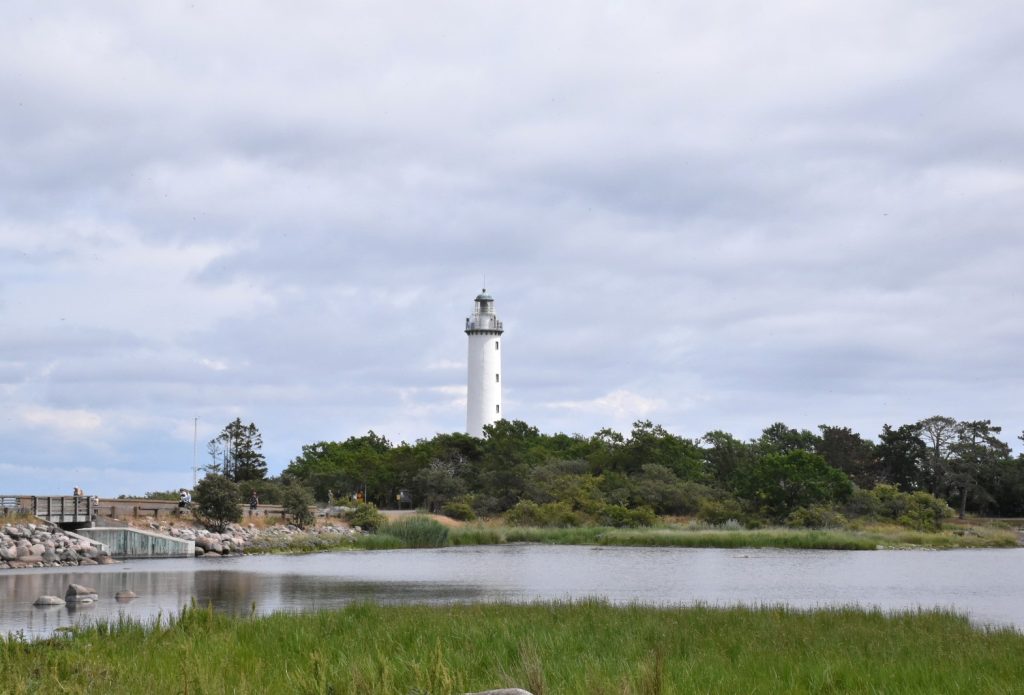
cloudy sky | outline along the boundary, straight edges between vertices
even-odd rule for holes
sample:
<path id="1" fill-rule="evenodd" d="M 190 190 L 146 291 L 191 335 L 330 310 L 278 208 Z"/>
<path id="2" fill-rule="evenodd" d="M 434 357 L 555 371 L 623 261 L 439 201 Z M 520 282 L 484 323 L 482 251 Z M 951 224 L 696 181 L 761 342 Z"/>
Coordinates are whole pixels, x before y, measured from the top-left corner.
<path id="1" fill-rule="evenodd" d="M 1019 451 L 1024 387 L 1024 16 L 1017 2 L 411 2 L 17 3 L 4 8 L 0 45 L 0 492 L 58 494 L 76 485 L 105 496 L 190 484 L 195 420 L 202 465 L 206 442 L 235 416 L 260 426 L 271 471 L 277 473 L 308 443 L 375 431 L 399 442 L 465 426 L 466 316 L 485 281 L 504 323 L 504 413 L 550 431 L 589 433 L 645 418 L 689 438 L 720 428 L 747 439 L 778 419 L 792 426 L 847 425 L 865 435 L 936 414 L 995 421 Z"/>

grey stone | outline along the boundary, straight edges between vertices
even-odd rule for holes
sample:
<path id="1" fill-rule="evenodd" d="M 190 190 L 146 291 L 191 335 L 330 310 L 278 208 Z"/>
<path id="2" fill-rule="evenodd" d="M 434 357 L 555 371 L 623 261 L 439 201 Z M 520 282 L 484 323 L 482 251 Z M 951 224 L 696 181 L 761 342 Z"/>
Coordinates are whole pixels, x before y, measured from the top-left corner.
<path id="1" fill-rule="evenodd" d="M 42 556 L 46 550 L 45 546 L 39 543 L 33 543 L 30 548 L 33 555 L 38 555 Z"/>
<path id="2" fill-rule="evenodd" d="M 107 565 L 116 564 L 117 562 L 114 558 L 109 555 L 104 554 L 99 556 L 96 560 L 98 564 L 103 565 Z"/>
<path id="3" fill-rule="evenodd" d="M 38 606 L 56 606 L 65 605 L 65 600 L 59 597 L 50 595 L 44 595 L 37 598 L 33 605 Z"/>
<path id="4" fill-rule="evenodd" d="M 51 549 L 47 549 L 42 555 L 43 561 L 49 563 L 58 562 L 58 557 L 55 552 Z"/>
<path id="5" fill-rule="evenodd" d="M 199 545 L 197 544 L 195 547 L 195 557 L 200 557 L 204 556 L 206 551 Z"/>
<path id="6" fill-rule="evenodd" d="M 96 565 L 100 564 L 94 560 L 86 557 L 79 560 L 79 566 Z"/>
<path id="7" fill-rule="evenodd" d="M 98 592 L 93 588 L 73 583 L 69 585 L 65 595 L 65 600 L 69 603 L 82 603 L 87 601 L 91 602 L 98 598 Z"/>
<path id="8" fill-rule="evenodd" d="M 137 594 L 135 592 L 128 590 L 120 590 L 115 595 L 115 599 L 120 602 L 125 602 L 137 598 Z"/>
<path id="9" fill-rule="evenodd" d="M 12 560 L 16 560 L 18 556 L 17 554 L 17 550 L 15 546 L 4 546 L 0 548 L 0 560 L 7 561 Z"/>

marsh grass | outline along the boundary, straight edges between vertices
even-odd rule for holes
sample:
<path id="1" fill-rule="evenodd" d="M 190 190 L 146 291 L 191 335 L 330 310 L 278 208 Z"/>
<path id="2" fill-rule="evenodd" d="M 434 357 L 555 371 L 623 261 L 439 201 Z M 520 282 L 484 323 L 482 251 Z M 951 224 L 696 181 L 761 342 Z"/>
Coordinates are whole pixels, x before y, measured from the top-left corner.
<path id="1" fill-rule="evenodd" d="M 756 529 L 714 527 L 703 523 L 671 523 L 652 528 L 625 529 L 597 526 L 571 527 L 514 527 L 480 522 L 450 529 L 424 515 L 412 515 L 385 522 L 376 533 L 352 537 L 332 534 L 265 537 L 252 542 L 246 549 L 246 553 L 302 553 L 344 550 L 378 550 L 515 543 L 540 543 L 558 545 L 596 545 L 650 547 L 731 548 L 769 548 L 859 550 L 920 547 L 938 549 L 1019 547 L 1019 534 L 1015 529 L 1004 525 L 952 525 L 939 532 L 922 532 L 891 524 L 868 524 L 849 529 L 804 529 L 783 527 Z"/>
<path id="2" fill-rule="evenodd" d="M 1010 630 L 983 630 L 972 627 L 964 617 L 944 612 L 915 612 L 887 615 L 874 611 L 832 609 L 804 612 L 776 607 L 718 609 L 705 606 L 666 609 L 589 602 L 521 605 L 387 606 L 360 603 L 338 611 L 236 618 L 201 608 L 189 608 L 154 627 L 123 620 L 75 630 L 72 635 L 33 644 L 13 638 L 0 642 L 0 665 L 4 693 L 130 693 L 252 693 L 419 694 L 444 695 L 502 687 L 523 687 L 538 695 L 720 693 L 1018 693 L 1024 678 L 1024 635 Z"/>
<path id="3" fill-rule="evenodd" d="M 763 548 L 767 547 L 801 549 L 866 550 L 881 548 L 924 547 L 937 549 L 1018 547 L 1018 534 L 1015 530 L 988 526 L 964 530 L 955 528 L 933 533 L 916 531 L 893 525 L 875 525 L 860 529 L 800 529 L 783 527 L 760 529 L 730 529 L 696 525 L 675 524 L 643 529 L 619 529 L 608 527 L 541 528 L 535 527 L 511 527 L 477 524 L 451 530 L 449 536 L 451 545 L 479 545 L 523 542 L 553 544 L 628 546 L 644 547 L 741 548 Z"/>
<path id="4" fill-rule="evenodd" d="M 449 544 L 449 529 L 430 517 L 418 514 L 387 521 L 378 529 L 378 535 L 389 536 L 399 540 L 404 548 L 433 548 L 444 547 Z"/>

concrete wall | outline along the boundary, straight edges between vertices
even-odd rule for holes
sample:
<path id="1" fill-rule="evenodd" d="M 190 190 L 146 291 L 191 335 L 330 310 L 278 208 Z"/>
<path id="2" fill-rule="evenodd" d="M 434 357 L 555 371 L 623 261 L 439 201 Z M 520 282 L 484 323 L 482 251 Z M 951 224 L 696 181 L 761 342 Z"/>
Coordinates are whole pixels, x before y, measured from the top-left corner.
<path id="1" fill-rule="evenodd" d="M 124 528 L 88 528 L 77 531 L 81 535 L 107 545 L 113 558 L 124 559 L 190 557 L 195 555 L 195 541 L 188 541 L 143 530 Z"/>

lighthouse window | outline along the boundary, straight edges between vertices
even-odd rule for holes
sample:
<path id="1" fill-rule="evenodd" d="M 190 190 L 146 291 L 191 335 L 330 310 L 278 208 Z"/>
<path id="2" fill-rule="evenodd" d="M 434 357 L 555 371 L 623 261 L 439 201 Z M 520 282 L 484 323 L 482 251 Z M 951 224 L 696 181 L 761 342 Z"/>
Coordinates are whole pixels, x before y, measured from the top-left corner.
<path id="1" fill-rule="evenodd" d="M 496 413 L 500 413 L 500 404 L 498 405 L 496 405 Z"/>
<path id="2" fill-rule="evenodd" d="M 499 341 L 495 341 L 495 350 L 499 350 Z"/>
<path id="3" fill-rule="evenodd" d="M 500 382 L 500 374 L 495 374 L 495 377 L 496 383 L 499 382 Z"/>

